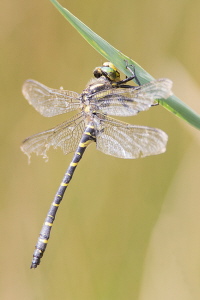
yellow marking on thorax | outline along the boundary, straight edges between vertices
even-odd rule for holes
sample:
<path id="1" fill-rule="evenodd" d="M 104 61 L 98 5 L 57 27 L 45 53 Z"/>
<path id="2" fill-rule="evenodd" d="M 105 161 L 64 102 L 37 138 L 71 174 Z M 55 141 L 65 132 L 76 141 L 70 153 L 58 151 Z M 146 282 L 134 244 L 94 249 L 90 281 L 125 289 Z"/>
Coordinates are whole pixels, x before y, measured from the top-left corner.
<path id="1" fill-rule="evenodd" d="M 54 223 L 45 222 L 45 225 L 51 227 L 53 224 Z"/>
<path id="2" fill-rule="evenodd" d="M 91 106 L 89 105 L 87 105 L 84 109 L 85 112 L 88 113 L 90 112 Z"/>
<path id="3" fill-rule="evenodd" d="M 97 88 L 104 85 L 103 83 L 96 83 L 98 84 L 94 84 L 92 88 L 93 89 L 95 89 L 97 86 Z"/>

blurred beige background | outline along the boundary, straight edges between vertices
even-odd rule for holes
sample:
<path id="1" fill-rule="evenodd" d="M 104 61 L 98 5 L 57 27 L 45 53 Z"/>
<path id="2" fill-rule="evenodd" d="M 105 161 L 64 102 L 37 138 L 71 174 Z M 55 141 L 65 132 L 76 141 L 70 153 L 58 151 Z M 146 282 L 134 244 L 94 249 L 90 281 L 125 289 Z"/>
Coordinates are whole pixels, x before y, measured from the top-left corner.
<path id="1" fill-rule="evenodd" d="M 135 117 L 123 119 L 130 123 L 162 128 L 170 137 L 166 154 L 130 161 L 107 156 L 95 150 L 95 145 L 88 148 L 74 176 L 57 216 L 48 247 L 41 264 L 35 271 L 29 269 L 35 244 L 45 216 L 62 177 L 73 155 L 64 156 L 60 150 L 49 150 L 49 162 L 45 163 L 42 158 L 33 156 L 29 166 L 27 158 L 20 150 L 20 144 L 23 139 L 33 134 L 50 128 L 67 119 L 68 115 L 51 118 L 44 118 L 32 108 L 22 96 L 21 87 L 25 79 L 32 78 L 54 88 L 62 86 L 66 89 L 81 92 L 92 75 L 92 70 L 105 60 L 87 44 L 48 1 L 13 0 L 2 2 L 0 16 L 0 39 L 1 131 L 1 201 L 0 220 L 1 224 L 0 269 L 0 300 L 21 299 L 114 300 L 192 300 L 200 299 L 200 187 L 199 183 L 200 165 L 200 132 L 161 107 L 156 107 Z M 96 32 L 118 49 L 135 60 L 156 78 L 169 76 L 174 82 L 174 93 L 200 114 L 200 34 L 200 2 L 193 0 L 113 1 L 70 1 L 62 0 L 61 4 L 67 8 Z"/>

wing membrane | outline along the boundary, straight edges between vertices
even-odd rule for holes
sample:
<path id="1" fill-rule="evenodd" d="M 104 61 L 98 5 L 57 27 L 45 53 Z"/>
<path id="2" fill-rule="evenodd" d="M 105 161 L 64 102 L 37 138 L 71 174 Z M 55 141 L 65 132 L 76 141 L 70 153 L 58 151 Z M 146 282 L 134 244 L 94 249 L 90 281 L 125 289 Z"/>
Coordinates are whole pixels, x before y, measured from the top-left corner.
<path id="1" fill-rule="evenodd" d="M 171 93 L 172 81 L 168 79 L 159 79 L 146 84 L 141 86 L 125 88 L 124 87 L 120 88 L 110 89 L 98 92 L 92 97 L 91 102 L 92 104 L 96 105 L 97 109 L 101 112 L 109 115 L 122 116 L 129 116 L 136 115 L 138 112 L 148 110 L 151 106 L 155 104 L 156 99 L 164 99 L 168 98 Z"/>
<path id="2" fill-rule="evenodd" d="M 66 113 L 78 109 L 80 105 L 79 94 L 75 92 L 59 89 L 52 89 L 36 81 L 30 79 L 25 81 L 22 90 L 24 97 L 28 100 L 29 104 L 33 105 L 36 110 L 42 115 L 46 117 L 50 117 L 61 114 Z"/>
<path id="3" fill-rule="evenodd" d="M 42 155 L 47 162 L 48 158 L 46 152 L 52 145 L 54 149 L 59 147 L 63 150 L 64 154 L 68 154 L 76 149 L 80 140 L 85 127 L 84 121 L 82 115 L 83 114 L 77 114 L 75 117 L 51 129 L 34 135 L 24 140 L 22 144 L 21 149 L 30 159 L 31 153 L 35 153 L 38 155 Z"/>
<path id="4" fill-rule="evenodd" d="M 114 156 L 120 158 L 130 159 L 134 159 L 151 155 L 156 155 L 165 152 L 167 143 L 168 137 L 166 133 L 159 129 L 149 127 L 141 126 L 136 126 L 125 123 L 99 114 L 100 122 L 98 119 L 96 123 L 96 127 L 97 132 L 96 141 L 97 149 L 106 154 Z"/>

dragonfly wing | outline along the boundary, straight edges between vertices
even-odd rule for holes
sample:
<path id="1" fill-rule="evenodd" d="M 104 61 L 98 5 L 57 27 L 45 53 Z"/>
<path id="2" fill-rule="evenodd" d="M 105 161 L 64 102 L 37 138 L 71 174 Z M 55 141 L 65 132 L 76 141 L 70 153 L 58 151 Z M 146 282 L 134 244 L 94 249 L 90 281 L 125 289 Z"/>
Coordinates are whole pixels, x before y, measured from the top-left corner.
<path id="1" fill-rule="evenodd" d="M 29 161 L 32 153 L 36 153 L 38 155 L 42 155 L 47 162 L 48 158 L 46 152 L 52 145 L 54 149 L 59 147 L 63 150 L 64 154 L 68 154 L 76 149 L 80 140 L 85 127 L 84 118 L 83 120 L 82 114 L 77 114 L 75 117 L 51 129 L 34 135 L 24 140 L 20 149 L 29 157 Z"/>
<path id="2" fill-rule="evenodd" d="M 148 110 L 151 106 L 156 104 L 155 100 L 168 98 L 172 94 L 171 90 L 172 86 L 172 81 L 168 79 L 164 78 L 165 79 L 159 79 L 148 83 L 141 86 L 124 88 L 126 87 L 109 89 L 102 91 L 98 92 L 92 97 L 91 102 L 97 107 L 96 109 L 103 113 L 110 115 L 121 116 L 129 116 L 136 115 L 138 112 Z"/>
<path id="3" fill-rule="evenodd" d="M 79 94 L 75 92 L 59 89 L 52 89 L 34 80 L 29 79 L 25 81 L 22 90 L 24 97 L 28 100 L 29 104 L 33 105 L 36 110 L 42 115 L 46 117 L 50 117 L 61 114 L 66 113 L 78 109 L 80 105 Z"/>
<path id="4" fill-rule="evenodd" d="M 101 117 L 96 123 L 98 122 L 96 130 L 96 141 L 97 149 L 106 154 L 121 158 L 130 159 L 134 159 L 151 155 L 156 155 L 165 152 L 167 143 L 168 137 L 166 133 L 159 129 L 149 127 L 132 125 L 119 121 L 117 121 L 102 114 Z"/>

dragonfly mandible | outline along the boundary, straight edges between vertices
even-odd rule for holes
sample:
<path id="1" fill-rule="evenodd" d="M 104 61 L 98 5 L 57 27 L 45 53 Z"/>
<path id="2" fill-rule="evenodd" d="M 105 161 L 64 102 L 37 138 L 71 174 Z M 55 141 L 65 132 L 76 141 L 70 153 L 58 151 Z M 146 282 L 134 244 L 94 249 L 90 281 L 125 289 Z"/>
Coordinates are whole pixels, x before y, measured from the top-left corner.
<path id="1" fill-rule="evenodd" d="M 50 117 L 65 113 L 79 109 L 79 113 L 70 119 L 52 129 L 36 134 L 24 140 L 21 149 L 30 158 L 32 152 L 42 156 L 47 160 L 47 150 L 51 147 L 56 148 L 60 147 L 65 154 L 74 152 L 73 158 L 64 176 L 48 212 L 37 242 L 33 256 L 31 268 L 36 268 L 39 264 L 47 245 L 49 239 L 52 226 L 59 206 L 76 168 L 87 146 L 95 141 L 97 149 L 106 154 L 125 159 L 134 159 L 151 155 L 156 155 L 165 152 L 168 138 L 166 133 L 159 129 L 143 126 L 132 125 L 115 119 L 107 115 L 122 116 L 134 116 L 139 112 L 144 111 L 157 104 L 156 100 L 168 98 L 171 95 L 172 81 L 166 78 L 155 80 L 146 84 L 138 86 L 131 86 L 126 83 L 134 78 L 139 82 L 133 72 L 131 77 L 121 80 L 119 72 L 112 63 L 108 62 L 94 69 L 94 77 L 81 94 L 71 91 L 60 89 L 52 89 L 34 80 L 28 80 L 24 83 L 22 92 L 24 96 L 33 107 L 42 115 L 46 117 Z"/>

